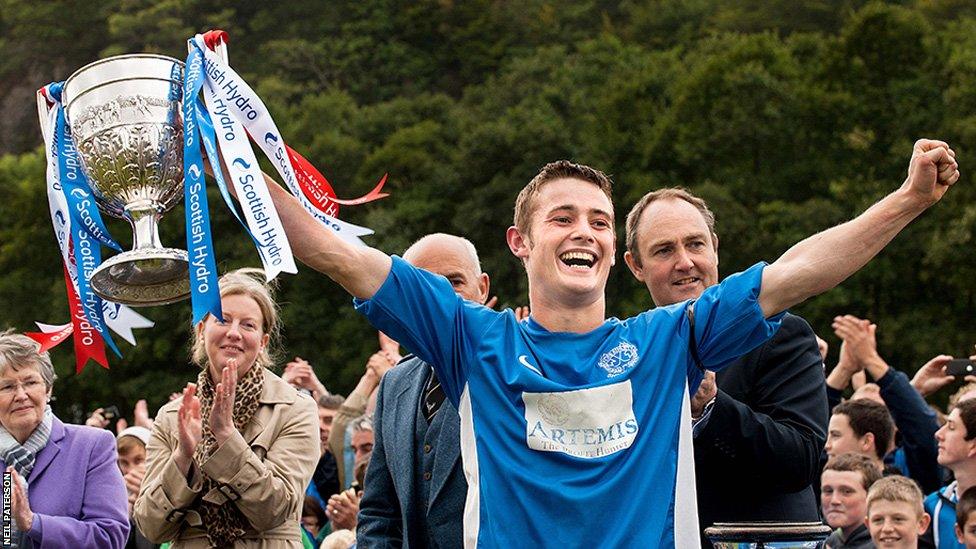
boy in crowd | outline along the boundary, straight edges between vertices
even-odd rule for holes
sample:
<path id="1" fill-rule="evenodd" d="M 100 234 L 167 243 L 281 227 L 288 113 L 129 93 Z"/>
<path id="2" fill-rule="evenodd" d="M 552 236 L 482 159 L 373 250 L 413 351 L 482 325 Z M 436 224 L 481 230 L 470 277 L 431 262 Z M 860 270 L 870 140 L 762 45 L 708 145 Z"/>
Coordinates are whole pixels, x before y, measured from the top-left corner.
<path id="1" fill-rule="evenodd" d="M 132 508 L 138 496 L 146 470 L 146 446 L 151 435 L 150 429 L 142 426 L 134 426 L 123 429 L 117 436 L 117 462 L 124 478 L 128 499 L 128 504 L 130 520 L 130 532 L 126 547 L 138 549 L 153 549 L 158 548 L 159 544 L 154 544 L 144 537 L 132 519 Z"/>
<path id="2" fill-rule="evenodd" d="M 964 547 L 956 540 L 957 506 L 960 494 L 966 493 L 971 487 L 976 486 L 976 400 L 970 399 L 958 402 L 947 417 L 946 422 L 936 433 L 936 439 L 938 443 L 938 463 L 952 472 L 955 478 L 953 482 L 941 489 L 928 495 L 924 501 L 925 510 L 932 516 L 932 522 L 928 530 L 920 540 L 921 547 L 935 547 L 940 549 Z"/>
<path id="3" fill-rule="evenodd" d="M 873 459 L 861 454 L 847 453 L 833 457 L 827 462 L 821 477 L 821 502 L 824 518 L 828 525 L 836 529 L 827 539 L 826 544 L 830 549 L 865 549 L 874 547 L 865 522 L 868 491 L 875 482 L 881 479 L 881 472 Z"/>
<path id="4" fill-rule="evenodd" d="M 957 541 L 968 549 L 976 549 L 976 488 L 971 488 L 964 493 L 960 498 L 957 505 L 956 514 L 957 515 L 955 529 Z"/>
<path id="5" fill-rule="evenodd" d="M 867 517 L 865 521 L 870 532 L 871 538 L 877 548 L 905 549 L 918 547 L 918 538 L 927 529 L 931 517 L 924 511 L 922 503 L 923 495 L 917 484 L 905 476 L 896 475 L 883 478 L 872 485 L 867 496 Z"/>

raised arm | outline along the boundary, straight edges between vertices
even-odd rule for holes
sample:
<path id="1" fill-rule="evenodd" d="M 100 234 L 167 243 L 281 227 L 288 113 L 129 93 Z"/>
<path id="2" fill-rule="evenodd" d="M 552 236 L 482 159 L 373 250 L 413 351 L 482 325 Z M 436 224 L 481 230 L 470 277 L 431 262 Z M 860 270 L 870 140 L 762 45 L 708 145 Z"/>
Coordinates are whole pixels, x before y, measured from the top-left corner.
<path id="1" fill-rule="evenodd" d="M 904 227 L 928 207 L 940 200 L 950 186 L 958 180 L 959 172 L 954 153 L 945 142 L 922 139 L 915 143 L 907 177 L 901 187 L 852 220 L 812 236 L 796 244 L 764 270 L 759 302 L 764 314 L 768 317 L 832 288 L 861 268 L 898 234 Z"/>
<path id="2" fill-rule="evenodd" d="M 355 297 L 363 299 L 371 298 L 380 287 L 390 271 L 391 259 L 385 253 L 370 247 L 354 245 L 340 238 L 331 230 L 324 227 L 307 212 L 297 199 L 276 183 L 272 178 L 265 174 L 265 180 L 295 256 L 308 266 L 329 276 Z"/>

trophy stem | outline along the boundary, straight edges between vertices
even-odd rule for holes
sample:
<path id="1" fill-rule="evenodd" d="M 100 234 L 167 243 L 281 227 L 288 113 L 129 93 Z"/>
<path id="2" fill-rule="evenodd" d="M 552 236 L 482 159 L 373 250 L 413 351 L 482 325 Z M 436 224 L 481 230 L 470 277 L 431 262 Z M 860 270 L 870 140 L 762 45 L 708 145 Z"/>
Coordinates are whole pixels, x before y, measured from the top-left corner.
<path id="1" fill-rule="evenodd" d="M 152 206 L 144 206 L 140 204 L 136 204 L 126 208 L 133 231 L 133 250 L 137 250 L 151 248 L 162 248 L 158 232 L 158 223 L 160 216 L 158 209 Z"/>

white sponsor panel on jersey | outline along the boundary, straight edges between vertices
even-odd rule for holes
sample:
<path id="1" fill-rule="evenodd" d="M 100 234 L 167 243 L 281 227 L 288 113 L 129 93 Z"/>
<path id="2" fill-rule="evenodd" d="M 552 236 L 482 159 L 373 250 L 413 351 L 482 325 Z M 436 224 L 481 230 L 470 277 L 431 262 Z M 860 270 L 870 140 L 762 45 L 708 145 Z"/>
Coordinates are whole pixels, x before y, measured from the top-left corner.
<path id="1" fill-rule="evenodd" d="M 619 383 L 593 388 L 561 392 L 543 392 L 537 393 L 523 392 L 522 397 L 525 407 L 527 446 L 534 450 L 558 452 L 582 458 L 600 458 L 630 448 L 640 429 L 632 408 L 632 389 L 630 379 Z"/>

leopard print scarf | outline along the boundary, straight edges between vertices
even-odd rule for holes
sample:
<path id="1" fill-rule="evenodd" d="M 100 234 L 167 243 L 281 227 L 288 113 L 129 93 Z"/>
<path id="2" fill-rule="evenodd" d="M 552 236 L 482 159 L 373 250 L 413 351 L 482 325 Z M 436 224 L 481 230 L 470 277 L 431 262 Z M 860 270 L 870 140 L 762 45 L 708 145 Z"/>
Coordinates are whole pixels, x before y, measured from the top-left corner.
<path id="1" fill-rule="evenodd" d="M 229 500 L 220 505 L 204 501 L 200 503 L 199 511 L 207 532 L 208 542 L 214 547 L 223 547 L 232 546 L 237 539 L 244 535 L 250 523 L 233 502 Z M 255 364 L 237 382 L 233 412 L 233 422 L 238 431 L 242 433 L 258 407 L 265 379 L 264 368 Z M 201 465 L 206 462 L 217 448 L 217 442 L 211 429 L 209 420 L 214 398 L 215 385 L 206 367 L 198 376 L 197 393 L 201 401 L 202 437 L 195 450 L 193 458 L 198 470 L 202 470 Z M 204 475 L 202 493 L 206 494 L 220 484 Z"/>

